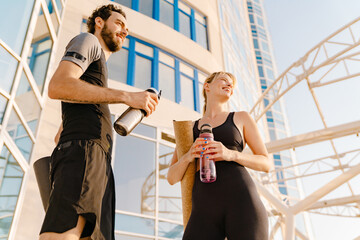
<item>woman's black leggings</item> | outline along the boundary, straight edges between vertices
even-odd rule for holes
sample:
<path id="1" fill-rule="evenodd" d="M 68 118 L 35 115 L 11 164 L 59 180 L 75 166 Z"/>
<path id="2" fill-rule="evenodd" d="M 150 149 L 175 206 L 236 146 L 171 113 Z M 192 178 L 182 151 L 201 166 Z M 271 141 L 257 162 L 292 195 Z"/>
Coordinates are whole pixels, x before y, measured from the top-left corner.
<path id="1" fill-rule="evenodd" d="M 229 240 L 268 240 L 268 222 L 267 213 L 257 193 L 255 185 L 247 171 L 244 167 L 234 162 L 226 162 L 222 161 L 216 163 L 217 179 L 214 183 L 201 183 L 199 176 L 199 170 L 195 175 L 195 181 L 192 194 L 192 212 L 183 236 L 183 240 L 224 240 L 225 236 Z"/>

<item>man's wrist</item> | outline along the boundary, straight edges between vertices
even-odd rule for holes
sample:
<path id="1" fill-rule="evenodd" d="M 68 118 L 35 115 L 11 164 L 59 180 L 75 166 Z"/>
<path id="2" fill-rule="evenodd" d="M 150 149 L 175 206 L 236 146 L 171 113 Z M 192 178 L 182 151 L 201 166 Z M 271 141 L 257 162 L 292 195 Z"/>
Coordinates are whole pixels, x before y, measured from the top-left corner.
<path id="1" fill-rule="evenodd" d="M 130 97 L 129 92 L 123 91 L 121 91 L 120 94 L 120 102 L 125 104 L 129 106 L 130 101 Z"/>

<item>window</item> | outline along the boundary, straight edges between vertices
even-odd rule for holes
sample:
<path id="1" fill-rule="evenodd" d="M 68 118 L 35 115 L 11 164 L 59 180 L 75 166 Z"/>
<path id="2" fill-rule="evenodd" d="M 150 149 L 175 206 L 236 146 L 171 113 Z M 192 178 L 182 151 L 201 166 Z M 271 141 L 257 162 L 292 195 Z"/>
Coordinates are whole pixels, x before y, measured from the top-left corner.
<path id="1" fill-rule="evenodd" d="M 143 13 L 144 15 L 148 15 L 147 16 L 152 18 L 153 16 L 153 0 L 138 0 L 139 2 L 139 12 Z"/>
<path id="2" fill-rule="evenodd" d="M 32 40 L 31 48 L 28 55 L 28 62 L 30 69 L 37 84 L 39 88 L 40 92 L 42 92 L 44 86 L 47 69 L 53 42 L 51 38 L 49 29 L 46 26 L 44 29 L 43 25 L 44 15 L 40 15 L 37 20 L 34 36 Z M 41 37 L 40 39 L 37 37 L 41 32 Z"/>
<path id="3" fill-rule="evenodd" d="M 33 145 L 33 143 L 29 136 L 29 135 L 19 117 L 14 108 L 11 111 L 8 125 L 7 125 L 6 129 L 20 151 L 23 155 L 25 159 L 29 162 L 32 149 Z"/>
<path id="4" fill-rule="evenodd" d="M 153 49 L 152 47 L 145 45 L 139 42 L 136 42 L 135 49 L 136 53 L 135 60 L 135 81 L 134 86 L 138 88 L 144 89 L 144 90 L 151 87 L 152 71 L 152 67 Z"/>
<path id="5" fill-rule="evenodd" d="M 184 105 L 196 111 L 200 112 L 200 105 L 203 104 L 201 99 L 202 81 L 206 78 L 204 73 L 200 73 L 197 69 L 172 55 L 152 45 L 128 35 L 126 43 L 121 50 L 110 57 L 108 62 L 109 78 L 113 80 L 128 84 L 144 90 L 151 87 L 162 90 L 162 96 L 170 100 Z"/>
<path id="6" fill-rule="evenodd" d="M 254 47 L 255 49 L 259 49 L 258 39 L 257 41 L 257 39 L 253 39 Z"/>
<path id="7" fill-rule="evenodd" d="M 254 23 L 254 19 L 253 14 L 249 14 L 249 17 L 250 23 Z"/>
<path id="8" fill-rule="evenodd" d="M 169 0 L 160 0 L 160 16 L 159 21 L 167 25 L 172 28 L 174 28 L 174 8 L 173 1 Z"/>
<path id="9" fill-rule="evenodd" d="M 15 101 L 31 130 L 34 136 L 36 132 L 37 123 L 40 116 L 41 110 L 40 104 L 39 103 L 35 95 L 33 90 L 29 84 L 28 78 L 24 72 L 22 72 L 19 85 L 16 94 Z"/>
<path id="10" fill-rule="evenodd" d="M 193 84 L 193 80 L 183 75 L 182 74 L 180 78 L 181 80 L 181 100 L 180 104 L 181 104 L 191 109 L 194 109 L 194 100 L 193 96 L 194 92 Z"/>
<path id="11" fill-rule="evenodd" d="M 1 211 L 0 215 L 1 221 L 0 230 L 4 239 L 7 239 L 12 222 L 18 198 L 20 191 L 23 178 L 23 171 L 16 160 L 7 147 L 8 146 L 3 145 L 0 157 L 0 177 L 1 175 L 0 184 L 0 207 Z"/>
<path id="12" fill-rule="evenodd" d="M 5 21 L 0 21 L 0 29 L 3 29 L 0 32 L 0 38 L 13 50 L 20 55 L 28 26 L 28 24 L 30 21 L 30 16 L 33 8 L 34 0 L 18 0 L 16 1 L 6 1 L 5 6 L 0 7 L 0 14 Z"/>
<path id="13" fill-rule="evenodd" d="M 263 68 L 264 67 L 258 66 L 258 70 L 259 74 L 260 77 L 264 77 L 264 73 Z"/>
<path id="14" fill-rule="evenodd" d="M 267 68 L 266 69 L 266 73 L 268 78 L 272 80 L 276 79 L 274 77 L 273 71 L 271 69 Z"/>
<path id="15" fill-rule="evenodd" d="M 203 85 L 205 81 L 206 77 L 206 75 L 200 72 L 199 71 L 198 78 L 198 84 L 199 98 L 199 102 L 200 110 L 199 112 L 203 111 L 204 103 L 205 100 L 202 93 L 203 91 Z"/>
<path id="16" fill-rule="evenodd" d="M 127 84 L 127 75 L 128 57 L 129 53 L 128 48 L 129 41 L 127 37 L 121 50 L 111 55 L 107 62 L 107 64 L 109 72 L 109 79 L 110 79 Z"/>
<path id="17" fill-rule="evenodd" d="M 0 125 L 2 122 L 5 111 L 7 103 L 7 99 L 5 98 L 1 95 L 0 96 Z"/>
<path id="18" fill-rule="evenodd" d="M 155 201 L 147 201 L 143 198 L 146 190 L 146 195 L 155 195 L 155 188 L 150 188 L 155 185 L 155 178 L 150 176 L 155 173 L 155 156 L 156 146 L 155 142 L 132 136 L 127 136 L 126 139 L 121 137 L 116 138 L 114 171 L 116 186 L 116 209 L 117 209 L 141 214 L 155 216 Z M 136 151 L 133 149 L 139 149 Z"/>
<path id="19" fill-rule="evenodd" d="M 182 218 L 181 188 L 179 183 L 173 186 L 169 185 L 166 179 L 167 174 L 174 150 L 174 145 L 162 139 L 156 135 L 158 128 L 148 125 L 140 124 L 126 139 L 118 135 L 115 135 L 114 158 L 114 173 L 116 193 L 116 203 L 115 230 L 120 231 L 116 233 L 116 239 L 145 239 L 138 234 L 147 235 L 147 239 L 155 239 L 155 235 L 173 239 L 181 239 L 183 233 Z M 138 148 L 138 152 L 133 150 Z"/>
<path id="20" fill-rule="evenodd" d="M 179 15 L 179 31 L 186 36 L 193 39 L 191 35 L 191 23 L 190 23 L 192 19 L 191 18 L 191 8 L 187 5 L 180 1 L 178 1 Z"/>
<path id="21" fill-rule="evenodd" d="M 129 8 L 133 7 L 132 6 L 132 0 L 113 0 L 113 1 L 121 4 Z"/>
<path id="22" fill-rule="evenodd" d="M 263 18 L 257 17 L 257 21 L 258 25 L 259 25 L 263 27 L 264 27 L 264 23 L 262 19 Z"/>
<path id="23" fill-rule="evenodd" d="M 186 3 L 180 0 L 111 0 L 123 5 L 139 12 L 158 21 L 159 21 L 181 33 L 189 38 L 193 40 L 206 49 L 208 49 L 207 28 L 206 17 L 198 11 L 194 9 Z"/>
<path id="24" fill-rule="evenodd" d="M 162 91 L 162 96 L 170 100 L 175 102 L 176 98 L 175 97 L 176 92 L 175 91 L 175 60 L 167 55 L 161 52 L 160 51 L 159 62 L 159 87 Z"/>
<path id="25" fill-rule="evenodd" d="M 13 80 L 18 63 L 1 45 L 0 47 L 0 69 L 1 75 L 0 88 L 5 91 L 9 93 L 12 87 Z"/>
<path id="26" fill-rule="evenodd" d="M 261 41 L 262 49 L 263 50 L 269 52 L 269 48 L 268 45 L 265 41 Z"/>
<path id="27" fill-rule="evenodd" d="M 195 16 L 196 22 L 195 20 L 196 38 L 196 42 L 197 42 L 202 46 L 206 49 L 208 45 L 207 40 L 206 22 L 206 21 L 205 17 L 196 12 L 195 11 Z"/>

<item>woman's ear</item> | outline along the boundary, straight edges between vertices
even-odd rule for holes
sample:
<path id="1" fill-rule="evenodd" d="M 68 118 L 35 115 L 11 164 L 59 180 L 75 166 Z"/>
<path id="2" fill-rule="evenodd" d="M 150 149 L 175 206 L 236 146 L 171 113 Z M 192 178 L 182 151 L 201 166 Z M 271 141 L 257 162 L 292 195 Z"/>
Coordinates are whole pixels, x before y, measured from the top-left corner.
<path id="1" fill-rule="evenodd" d="M 207 82 L 205 82 L 203 86 L 205 90 L 205 91 L 209 91 L 210 90 L 209 87 L 209 83 Z"/>

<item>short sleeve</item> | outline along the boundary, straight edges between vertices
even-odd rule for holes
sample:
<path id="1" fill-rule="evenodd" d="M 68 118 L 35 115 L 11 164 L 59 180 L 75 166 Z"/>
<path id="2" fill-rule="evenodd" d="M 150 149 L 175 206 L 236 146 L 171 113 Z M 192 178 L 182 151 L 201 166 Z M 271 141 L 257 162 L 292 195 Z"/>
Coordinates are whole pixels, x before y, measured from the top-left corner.
<path id="1" fill-rule="evenodd" d="M 101 51 L 102 49 L 97 37 L 90 33 L 81 33 L 72 39 L 69 43 L 66 48 L 65 53 L 61 61 L 69 61 L 74 63 L 81 67 L 84 73 L 88 67 L 91 63 L 100 59 L 101 55 Z"/>

